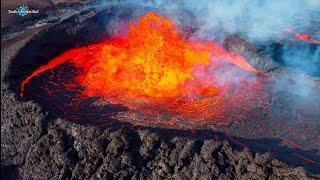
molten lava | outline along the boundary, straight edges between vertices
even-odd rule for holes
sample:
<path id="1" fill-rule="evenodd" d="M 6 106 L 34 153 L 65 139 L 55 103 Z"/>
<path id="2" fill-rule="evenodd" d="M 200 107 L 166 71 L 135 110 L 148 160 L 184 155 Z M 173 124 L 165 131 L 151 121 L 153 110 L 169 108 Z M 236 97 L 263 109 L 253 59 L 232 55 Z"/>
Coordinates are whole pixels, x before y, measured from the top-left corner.
<path id="1" fill-rule="evenodd" d="M 308 34 L 304 33 L 297 33 L 296 35 L 295 33 L 295 38 L 299 40 L 314 44 L 319 44 L 320 46 L 320 40 L 312 39 Z"/>
<path id="2" fill-rule="evenodd" d="M 129 23 L 129 32 L 124 36 L 106 40 L 80 48 L 72 49 L 53 59 L 47 64 L 37 69 L 22 82 L 20 96 L 24 96 L 26 85 L 35 77 L 66 62 L 70 62 L 82 72 L 75 78 L 75 82 L 84 88 L 83 94 L 89 97 L 96 96 L 110 103 L 127 105 L 134 113 L 125 116 L 126 122 L 133 118 L 138 119 L 152 117 L 156 114 L 162 114 L 161 117 L 166 117 L 167 122 L 149 122 L 153 124 L 172 123 L 177 122 L 181 124 L 176 118 L 196 119 L 198 124 L 205 123 L 204 119 L 221 118 L 222 111 L 227 115 L 230 109 L 241 111 L 249 106 L 243 106 L 244 99 L 250 100 L 254 96 L 248 95 L 246 88 L 252 92 L 259 88 L 256 82 L 245 79 L 241 86 L 234 88 L 232 83 L 233 79 L 239 79 L 242 74 L 253 74 L 257 72 L 243 57 L 227 51 L 214 42 L 203 42 L 184 39 L 176 27 L 168 18 L 157 15 L 153 12 L 149 12 L 135 23 Z M 232 69 L 237 69 L 236 73 L 231 73 L 231 79 L 229 76 Z M 220 84 L 221 80 L 228 81 Z"/>
<path id="3" fill-rule="evenodd" d="M 294 38 L 298 40 L 307 42 L 312 44 L 316 44 L 320 45 L 320 40 L 315 39 L 311 38 L 309 34 L 305 33 L 294 33 L 293 36 Z M 292 30 L 294 29 L 288 28 L 287 28 L 283 31 L 286 33 L 291 33 L 295 32 Z"/>

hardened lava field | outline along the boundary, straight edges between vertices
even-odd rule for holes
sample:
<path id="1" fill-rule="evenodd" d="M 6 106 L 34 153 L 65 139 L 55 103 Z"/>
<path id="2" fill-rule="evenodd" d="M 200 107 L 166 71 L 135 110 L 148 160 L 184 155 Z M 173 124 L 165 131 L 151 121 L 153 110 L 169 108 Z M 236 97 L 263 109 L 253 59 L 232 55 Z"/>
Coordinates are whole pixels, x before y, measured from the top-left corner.
<path id="1" fill-rule="evenodd" d="M 245 120 L 254 107 L 261 107 L 266 105 L 266 95 L 262 88 L 262 73 L 254 68 L 241 56 L 225 50 L 219 45 L 213 42 L 206 42 L 185 39 L 179 30 L 170 19 L 150 12 L 138 18 L 137 22 L 128 22 L 128 31 L 125 35 L 121 35 L 82 47 L 68 50 L 37 69 L 22 81 L 20 96 L 28 98 L 29 94 L 37 94 L 37 91 L 43 91 L 42 98 L 54 99 L 58 95 L 66 96 L 66 93 L 77 93 L 70 101 L 56 104 L 61 110 L 68 108 L 68 113 L 64 113 L 64 117 L 73 121 L 80 118 L 91 116 L 93 112 L 80 110 L 94 108 L 95 113 L 102 114 L 100 118 L 94 120 L 90 122 L 101 121 L 107 116 L 136 125 L 147 126 L 160 126 L 172 128 L 176 127 L 186 129 L 205 127 L 211 127 L 227 123 L 232 119 L 236 121 Z M 45 79 L 44 84 L 40 83 L 38 88 L 33 88 L 32 92 L 28 92 L 28 88 L 44 74 L 52 72 L 52 77 Z M 125 107 L 126 111 L 118 112 L 106 111 L 105 105 Z M 94 104 L 79 105 L 91 98 L 96 98 Z M 73 71 L 74 77 L 69 77 Z M 66 76 L 71 78 L 66 81 Z"/>

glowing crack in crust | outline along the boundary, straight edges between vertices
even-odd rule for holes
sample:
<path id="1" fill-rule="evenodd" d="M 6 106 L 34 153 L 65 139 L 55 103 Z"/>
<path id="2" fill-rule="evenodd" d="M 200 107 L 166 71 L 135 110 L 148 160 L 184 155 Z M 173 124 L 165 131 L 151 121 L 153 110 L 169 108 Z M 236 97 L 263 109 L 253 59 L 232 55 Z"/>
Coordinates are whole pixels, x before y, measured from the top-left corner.
<path id="1" fill-rule="evenodd" d="M 150 12 L 139 18 L 136 23 L 129 23 L 129 32 L 124 36 L 106 40 L 80 48 L 72 49 L 53 59 L 47 64 L 37 69 L 22 82 L 20 96 L 23 97 L 26 86 L 32 79 L 40 74 L 66 62 L 71 62 L 73 66 L 81 70 L 80 74 L 75 77 L 76 82 L 84 88 L 83 94 L 87 96 L 97 96 L 111 103 L 127 105 L 133 112 L 141 111 L 140 117 L 126 116 L 125 119 L 147 117 L 146 114 L 165 114 L 166 124 L 177 117 L 194 119 L 198 115 L 198 125 L 205 119 L 217 117 L 222 111 L 226 113 L 228 108 L 233 109 L 237 106 L 241 106 L 241 101 L 246 98 L 245 90 L 238 90 L 235 95 L 223 97 L 231 89 L 232 83 L 216 84 L 221 75 L 216 75 L 209 70 L 223 68 L 227 64 L 247 73 L 254 73 L 258 72 L 243 57 L 227 51 L 215 43 L 184 39 L 176 27 L 168 18 Z M 250 88 L 252 92 L 259 88 L 256 82 L 247 83 L 243 81 L 243 87 Z M 151 124 L 162 124 L 159 121 Z"/>

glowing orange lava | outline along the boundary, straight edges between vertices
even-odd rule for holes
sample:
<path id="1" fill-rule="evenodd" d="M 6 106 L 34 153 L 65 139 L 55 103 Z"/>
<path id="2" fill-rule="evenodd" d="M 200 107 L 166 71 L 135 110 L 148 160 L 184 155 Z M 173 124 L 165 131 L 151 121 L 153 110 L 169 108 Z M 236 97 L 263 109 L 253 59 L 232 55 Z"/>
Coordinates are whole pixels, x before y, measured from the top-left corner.
<path id="1" fill-rule="evenodd" d="M 202 115 L 206 119 L 219 115 L 225 109 L 241 106 L 242 99 L 247 97 L 245 89 L 239 90 L 231 96 L 223 97 L 232 87 L 231 82 L 222 84 L 217 83 L 224 75 L 219 75 L 211 71 L 228 66 L 225 71 L 231 68 L 236 68 L 246 73 L 254 73 L 258 72 L 243 57 L 227 51 L 213 42 L 207 42 L 193 41 L 184 39 L 176 27 L 168 18 L 156 15 L 152 11 L 139 18 L 136 23 L 129 23 L 129 32 L 123 37 L 118 37 L 80 48 L 72 49 L 53 59 L 47 64 L 37 69 L 22 82 L 20 96 L 24 96 L 25 87 L 35 76 L 66 62 L 70 62 L 82 72 L 75 78 L 77 83 L 84 87 L 84 94 L 88 96 L 97 96 L 111 103 L 127 105 L 134 112 L 140 111 L 138 117 L 136 115 L 124 116 L 127 121 L 131 118 L 152 117 L 152 114 L 159 114 L 166 119 L 166 123 L 177 117 L 193 119 Z M 242 82 L 244 88 L 257 89 L 256 82 Z M 199 125 L 204 118 L 198 118 Z M 158 121 L 153 124 L 160 124 L 164 122 Z"/>
<path id="2" fill-rule="evenodd" d="M 297 33 L 296 35 L 295 33 L 295 38 L 299 40 L 314 44 L 319 44 L 320 46 L 320 40 L 312 39 L 308 34 L 304 33 Z"/>
<path id="3" fill-rule="evenodd" d="M 312 44 L 319 44 L 320 46 L 320 40 L 315 39 L 311 38 L 309 34 L 305 33 L 296 33 L 292 35 L 294 36 L 293 37 L 298 40 L 304 41 Z M 287 28 L 283 30 L 285 31 L 283 32 L 288 33 L 292 33 L 294 32 L 292 28 Z"/>

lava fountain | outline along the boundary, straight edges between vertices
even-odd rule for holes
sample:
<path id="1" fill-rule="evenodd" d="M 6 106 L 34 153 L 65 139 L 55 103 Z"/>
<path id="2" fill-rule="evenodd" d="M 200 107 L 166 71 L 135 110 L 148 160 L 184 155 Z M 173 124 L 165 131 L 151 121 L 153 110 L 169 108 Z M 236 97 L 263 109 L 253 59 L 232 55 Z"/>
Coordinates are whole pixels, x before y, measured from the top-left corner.
<path id="1" fill-rule="evenodd" d="M 135 22 L 129 22 L 129 32 L 123 36 L 119 36 L 80 48 L 71 49 L 51 60 L 45 65 L 40 67 L 22 81 L 20 96 L 24 98 L 27 85 L 40 75 L 61 65 L 70 63 L 81 72 L 74 77 L 73 84 L 62 84 L 66 89 L 74 88 L 76 84 L 82 87 L 81 98 L 98 97 L 103 104 L 120 104 L 128 107 L 129 111 L 113 115 L 117 120 L 145 126 L 159 126 L 184 128 L 211 127 L 227 122 L 246 119 L 253 109 L 265 105 L 263 100 L 264 94 L 261 85 L 261 78 L 259 78 L 259 71 L 254 68 L 241 56 L 227 51 L 216 43 L 185 39 L 174 24 L 168 18 L 149 12 Z"/>

